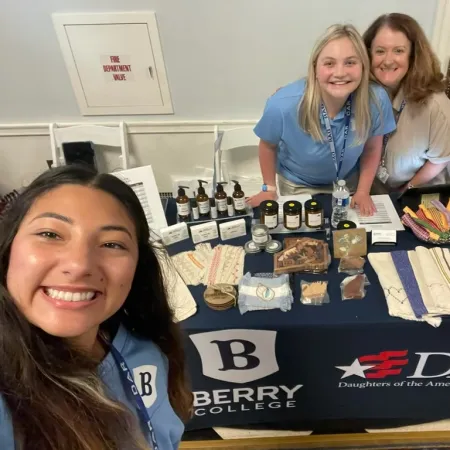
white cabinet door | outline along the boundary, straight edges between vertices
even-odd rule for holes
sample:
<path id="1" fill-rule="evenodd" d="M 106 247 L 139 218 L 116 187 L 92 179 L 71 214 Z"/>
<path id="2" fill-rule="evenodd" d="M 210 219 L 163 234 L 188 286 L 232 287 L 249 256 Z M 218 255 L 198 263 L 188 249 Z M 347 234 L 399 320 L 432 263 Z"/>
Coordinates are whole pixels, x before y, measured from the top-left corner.
<path id="1" fill-rule="evenodd" d="M 89 106 L 126 106 L 163 105 L 148 30 L 146 24 L 106 24 L 104 25 L 74 25 L 66 26 L 66 30 L 81 83 Z"/>
<path id="2" fill-rule="evenodd" d="M 138 13 L 113 13 L 102 15 L 54 15 L 55 25 L 75 92 L 83 114 L 161 114 L 173 112 L 156 22 L 153 13 L 146 13 L 146 20 L 139 20 Z"/>

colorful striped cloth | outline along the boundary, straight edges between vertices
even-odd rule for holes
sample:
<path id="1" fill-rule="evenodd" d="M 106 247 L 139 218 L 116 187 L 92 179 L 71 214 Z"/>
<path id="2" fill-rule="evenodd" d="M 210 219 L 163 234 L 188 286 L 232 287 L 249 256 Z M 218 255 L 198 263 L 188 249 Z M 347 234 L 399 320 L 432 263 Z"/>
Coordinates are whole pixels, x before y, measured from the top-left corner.
<path id="1" fill-rule="evenodd" d="M 404 225 L 408 226 L 418 238 L 424 241 L 428 242 L 430 238 L 430 236 L 429 232 L 415 222 L 413 218 L 408 214 L 404 214 L 402 217 L 402 221 Z"/>
<path id="2" fill-rule="evenodd" d="M 447 210 L 442 203 L 434 199 L 431 203 L 434 206 L 426 208 L 424 204 L 421 204 L 416 212 L 413 212 L 410 208 L 406 207 L 402 210 L 406 213 L 402 216 L 402 223 L 411 229 L 416 236 L 421 240 L 428 242 L 437 244 L 450 243 L 450 211 Z"/>

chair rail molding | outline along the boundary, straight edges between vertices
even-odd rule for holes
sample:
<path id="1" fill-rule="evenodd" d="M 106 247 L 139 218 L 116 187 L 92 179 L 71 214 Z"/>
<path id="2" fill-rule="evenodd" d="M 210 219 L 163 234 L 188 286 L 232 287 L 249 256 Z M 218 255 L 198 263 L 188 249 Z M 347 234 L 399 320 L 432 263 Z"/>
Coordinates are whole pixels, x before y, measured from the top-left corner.
<path id="1" fill-rule="evenodd" d="M 172 134 L 195 133 L 214 133 L 214 126 L 225 127 L 242 127 L 255 125 L 258 119 L 240 120 L 196 120 L 174 121 L 127 121 L 125 116 L 124 119 L 129 135 L 138 134 Z M 49 123 L 14 123 L 9 124 L 0 124 L 0 137 L 17 136 L 49 136 Z M 87 124 L 92 125 L 117 126 L 119 122 L 103 122 L 81 121 L 79 122 L 57 122 L 57 127 L 83 125 Z"/>

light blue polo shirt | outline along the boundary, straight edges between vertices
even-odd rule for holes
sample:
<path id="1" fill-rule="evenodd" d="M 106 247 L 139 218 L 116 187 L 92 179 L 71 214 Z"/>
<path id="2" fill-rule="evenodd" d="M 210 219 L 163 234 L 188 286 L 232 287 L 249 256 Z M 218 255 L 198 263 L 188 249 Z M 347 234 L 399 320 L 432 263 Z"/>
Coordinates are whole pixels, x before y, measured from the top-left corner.
<path id="1" fill-rule="evenodd" d="M 121 354 L 133 374 L 134 380 L 148 413 L 154 429 L 159 450 L 177 450 L 184 430 L 184 425 L 173 410 L 168 397 L 168 361 L 157 345 L 148 340 L 132 335 L 122 324 L 113 340 L 113 345 Z M 121 369 L 117 365 L 112 353 L 108 353 L 98 368 L 98 372 L 106 386 L 109 394 L 112 398 L 121 402 L 128 407 L 138 421 L 133 395 L 124 383 L 119 373 Z M 0 450 L 14 450 L 15 446 L 12 422 L 5 404 L 0 393 Z M 151 440 L 148 428 L 139 421 L 142 430 L 150 445 Z M 123 450 L 127 450 L 128 446 L 124 446 Z"/>
<path id="2" fill-rule="evenodd" d="M 300 127 L 298 119 L 298 109 L 305 90 L 306 81 L 301 79 L 282 88 L 269 98 L 262 117 L 254 129 L 255 134 L 261 139 L 277 146 L 277 172 L 293 183 L 312 187 L 332 184 L 336 178 L 336 168 L 331 153 L 329 143 L 325 138 L 323 142 L 316 141 Z M 370 88 L 378 102 L 378 107 L 372 99 L 370 106 L 372 123 L 369 137 L 387 134 L 395 130 L 396 125 L 390 100 L 384 88 L 375 84 L 371 84 Z M 365 144 L 353 146 L 355 135 L 354 117 L 352 113 L 345 154 L 339 178 L 346 179 L 357 166 Z M 331 128 L 336 148 L 336 156 L 339 161 L 344 138 L 345 106 L 334 119 L 330 119 Z M 323 132 L 326 137 L 326 129 L 321 113 L 320 118 Z"/>

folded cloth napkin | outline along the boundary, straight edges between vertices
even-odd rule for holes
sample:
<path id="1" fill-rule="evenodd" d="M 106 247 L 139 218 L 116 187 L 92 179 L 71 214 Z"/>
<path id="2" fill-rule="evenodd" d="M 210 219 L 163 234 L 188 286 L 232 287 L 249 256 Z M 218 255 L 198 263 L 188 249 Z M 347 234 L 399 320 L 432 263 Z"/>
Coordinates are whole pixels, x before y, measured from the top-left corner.
<path id="1" fill-rule="evenodd" d="M 390 316 L 399 317 L 408 320 L 425 321 L 435 327 L 439 326 L 442 320 L 438 317 L 434 317 L 428 314 L 418 318 L 415 315 L 406 292 L 401 281 L 392 258 L 391 253 L 371 253 L 367 255 L 370 263 L 377 274 L 385 295 Z"/>
<path id="2" fill-rule="evenodd" d="M 249 271 L 242 278 L 239 283 L 239 293 L 238 304 L 241 314 L 251 311 L 277 309 L 285 312 L 290 310 L 293 301 L 293 297 L 289 282 L 289 274 L 284 274 L 272 279 L 268 278 L 252 277 Z"/>
<path id="3" fill-rule="evenodd" d="M 167 292 L 169 306 L 173 312 L 175 322 L 180 322 L 190 317 L 196 313 L 197 309 L 197 305 L 193 297 L 188 288 L 178 273 L 170 257 L 165 249 L 154 244 L 155 246 L 155 252 L 160 265 L 165 287 Z"/>
<path id="4" fill-rule="evenodd" d="M 244 269 L 245 250 L 241 247 L 228 245 L 218 245 L 213 249 L 209 243 L 197 244 L 194 251 L 188 251 L 172 256 L 172 260 L 178 272 L 186 284 L 194 285 L 205 284 L 203 285 L 226 284 L 237 285 L 243 275 Z"/>
<path id="5" fill-rule="evenodd" d="M 207 285 L 222 284 L 227 284 L 236 285 L 243 276 L 244 267 L 245 251 L 242 247 L 227 245 L 219 245 L 214 248 L 213 255 L 203 280 L 203 284 Z"/>
<path id="6" fill-rule="evenodd" d="M 191 285 L 197 285 L 201 284 L 204 276 L 207 271 L 207 267 L 201 257 L 197 252 L 193 251 L 188 251 L 172 256 L 171 259 L 177 271 L 185 283 Z"/>
<path id="7" fill-rule="evenodd" d="M 450 262 L 450 256 L 448 253 L 448 249 L 438 248 L 437 247 L 430 249 L 420 246 L 415 249 L 415 256 L 417 262 L 413 263 L 415 260 L 410 256 L 419 284 L 425 304 L 430 314 L 450 314 L 450 273 L 448 265 Z"/>

